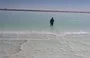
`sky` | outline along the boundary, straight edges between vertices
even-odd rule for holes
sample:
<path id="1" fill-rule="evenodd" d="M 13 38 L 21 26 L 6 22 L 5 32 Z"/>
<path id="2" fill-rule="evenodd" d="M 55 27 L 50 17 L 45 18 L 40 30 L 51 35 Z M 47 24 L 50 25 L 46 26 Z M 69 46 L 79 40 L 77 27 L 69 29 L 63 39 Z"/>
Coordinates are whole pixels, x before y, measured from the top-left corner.
<path id="1" fill-rule="evenodd" d="M 0 8 L 14 8 L 27 9 L 45 9 L 58 10 L 80 10 L 89 11 L 90 9 L 90 0 L 0 0 Z"/>

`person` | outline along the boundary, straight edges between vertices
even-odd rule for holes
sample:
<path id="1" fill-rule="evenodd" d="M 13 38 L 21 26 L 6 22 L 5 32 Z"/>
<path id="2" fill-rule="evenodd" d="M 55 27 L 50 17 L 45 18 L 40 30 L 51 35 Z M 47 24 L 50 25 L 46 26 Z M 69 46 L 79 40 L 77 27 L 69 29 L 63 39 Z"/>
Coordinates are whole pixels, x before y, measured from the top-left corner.
<path id="1" fill-rule="evenodd" d="M 53 26 L 54 22 L 53 16 L 50 20 L 50 26 Z"/>

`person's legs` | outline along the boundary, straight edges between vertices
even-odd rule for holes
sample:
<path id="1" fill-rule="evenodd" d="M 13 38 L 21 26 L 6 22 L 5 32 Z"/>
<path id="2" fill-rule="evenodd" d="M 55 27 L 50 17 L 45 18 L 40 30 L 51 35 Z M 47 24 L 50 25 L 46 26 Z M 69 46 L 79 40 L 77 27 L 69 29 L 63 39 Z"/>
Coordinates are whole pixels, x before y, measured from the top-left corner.
<path id="1" fill-rule="evenodd" d="M 52 26 L 53 26 L 53 23 L 49 24 Z"/>

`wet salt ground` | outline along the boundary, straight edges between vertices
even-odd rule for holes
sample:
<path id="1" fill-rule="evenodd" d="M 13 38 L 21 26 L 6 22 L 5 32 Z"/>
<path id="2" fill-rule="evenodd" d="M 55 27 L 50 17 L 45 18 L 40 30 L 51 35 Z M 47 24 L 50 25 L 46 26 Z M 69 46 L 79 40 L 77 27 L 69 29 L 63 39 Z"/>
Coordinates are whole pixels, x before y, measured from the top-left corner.
<path id="1" fill-rule="evenodd" d="M 25 47 L 21 50 L 23 50 L 24 54 L 26 57 L 26 58 L 30 58 L 28 57 L 33 58 L 89 58 L 90 57 L 89 53 L 90 55 L 90 46 L 86 44 L 86 45 L 82 43 L 86 43 L 82 41 L 80 43 L 77 41 L 73 41 L 72 39 L 69 43 L 68 39 L 67 41 L 62 40 L 60 41 L 55 40 L 57 41 L 53 40 L 31 40 L 33 41 L 29 41 L 22 47 Z M 90 43 L 90 40 L 89 41 Z"/>
<path id="2" fill-rule="evenodd" d="M 21 50 L 21 45 L 27 41 L 25 40 L 0 40 L 0 58 L 11 58 L 9 57 L 20 52 Z"/>
<path id="3" fill-rule="evenodd" d="M 18 40 L 8 40 L 10 39 L 6 40 L 0 40 L 0 58 L 90 58 L 90 38 L 89 40 L 90 36 L 88 35 L 83 36 L 85 35 L 76 36 L 78 35 L 69 35 L 61 37 L 56 37 L 55 35 L 52 37 L 53 34 L 51 34 L 49 35 L 53 38 L 52 39 L 48 39 L 46 38 L 49 38 L 45 36 L 44 38 L 46 39 L 48 40 L 36 40 L 39 39 L 40 35 L 37 35 L 34 39 L 33 41 L 32 38 L 21 40 L 22 39 Z M 41 39 L 43 36 L 44 35 L 41 35 Z M 37 37 L 39 38 L 36 38 Z"/>

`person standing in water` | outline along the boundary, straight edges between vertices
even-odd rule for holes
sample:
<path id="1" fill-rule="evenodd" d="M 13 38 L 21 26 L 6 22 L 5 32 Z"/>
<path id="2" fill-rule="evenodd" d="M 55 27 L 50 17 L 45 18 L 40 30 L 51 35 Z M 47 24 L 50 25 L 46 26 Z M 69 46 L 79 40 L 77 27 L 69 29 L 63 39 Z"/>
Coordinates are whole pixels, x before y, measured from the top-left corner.
<path id="1" fill-rule="evenodd" d="M 53 26 L 54 22 L 53 16 L 50 20 L 50 26 Z"/>

